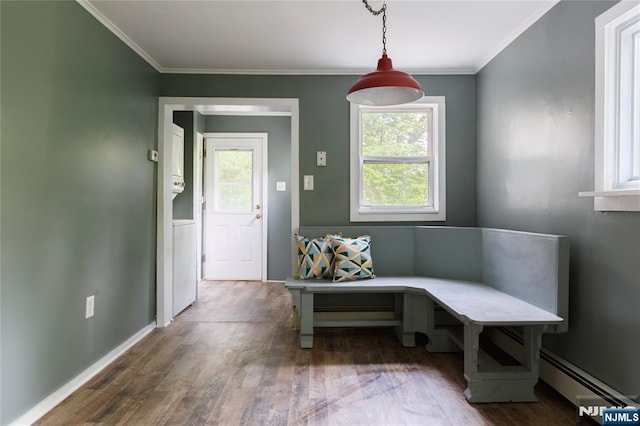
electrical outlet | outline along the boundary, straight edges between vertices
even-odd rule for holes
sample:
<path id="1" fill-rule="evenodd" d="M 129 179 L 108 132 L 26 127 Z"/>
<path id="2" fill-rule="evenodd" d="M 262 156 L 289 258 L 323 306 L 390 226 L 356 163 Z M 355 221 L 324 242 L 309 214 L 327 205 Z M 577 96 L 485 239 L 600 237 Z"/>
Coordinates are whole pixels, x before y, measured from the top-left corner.
<path id="1" fill-rule="evenodd" d="M 321 167 L 325 167 L 326 165 L 326 152 L 324 151 L 318 151 L 317 154 L 317 166 Z"/>
<path id="2" fill-rule="evenodd" d="M 85 317 L 85 318 L 89 318 L 94 316 L 95 299 L 95 295 L 93 295 L 86 298 Z"/>

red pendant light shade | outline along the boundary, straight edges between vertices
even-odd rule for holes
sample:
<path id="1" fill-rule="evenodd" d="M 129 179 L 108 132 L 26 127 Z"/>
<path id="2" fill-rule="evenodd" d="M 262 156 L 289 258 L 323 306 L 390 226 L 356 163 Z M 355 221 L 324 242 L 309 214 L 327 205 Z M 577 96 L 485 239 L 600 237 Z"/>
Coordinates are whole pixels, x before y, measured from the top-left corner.
<path id="1" fill-rule="evenodd" d="M 393 69 L 392 62 L 385 52 L 378 61 L 378 65 L 376 70 L 361 77 L 351 88 L 347 96 L 349 102 L 366 105 L 375 106 L 397 105 L 412 102 L 422 98 L 424 95 L 424 91 L 418 82 L 407 73 Z"/>

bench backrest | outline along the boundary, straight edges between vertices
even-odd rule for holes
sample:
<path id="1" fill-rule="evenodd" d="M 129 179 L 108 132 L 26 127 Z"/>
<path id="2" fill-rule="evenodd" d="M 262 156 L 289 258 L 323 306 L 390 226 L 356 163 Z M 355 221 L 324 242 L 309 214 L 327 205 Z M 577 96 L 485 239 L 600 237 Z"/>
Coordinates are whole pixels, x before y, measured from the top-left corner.
<path id="1" fill-rule="evenodd" d="M 420 226 L 414 228 L 414 275 L 422 276 L 480 282 L 482 278 L 482 233 L 480 228 L 431 226 Z"/>
<path id="2" fill-rule="evenodd" d="M 508 294 L 562 317 L 566 320 L 555 328 L 557 332 L 566 332 L 568 328 L 569 251 L 569 241 L 567 236 L 551 235 L 484 228 L 482 232 L 482 282 Z"/>
<path id="3" fill-rule="evenodd" d="M 301 226 L 298 234 L 311 238 L 323 236 L 329 233 L 341 232 L 344 237 L 353 238 L 364 235 L 370 235 L 372 240 L 371 245 L 371 253 L 375 273 L 382 276 L 409 276 L 414 275 L 414 267 L 413 244 L 414 236 L 413 227 L 401 226 Z"/>
<path id="4" fill-rule="evenodd" d="M 568 238 L 564 236 L 522 232 L 496 229 L 463 227 L 426 226 L 301 226 L 299 234 L 309 237 L 316 237 L 341 231 L 344 237 L 355 237 L 366 234 L 372 237 L 371 249 L 375 273 L 381 276 L 422 276 L 481 282 L 559 316 L 566 320 L 556 327 L 556 332 L 566 332 L 568 328 L 569 246 Z"/>

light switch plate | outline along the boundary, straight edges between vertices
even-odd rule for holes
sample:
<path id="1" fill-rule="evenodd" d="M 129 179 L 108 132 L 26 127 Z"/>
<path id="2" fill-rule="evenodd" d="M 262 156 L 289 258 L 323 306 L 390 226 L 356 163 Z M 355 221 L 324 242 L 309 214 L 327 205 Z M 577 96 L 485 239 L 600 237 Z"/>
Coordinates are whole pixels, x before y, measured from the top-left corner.
<path id="1" fill-rule="evenodd" d="M 276 191 L 286 191 L 286 182 L 281 181 L 277 181 L 279 182 L 276 182 Z"/>
<path id="2" fill-rule="evenodd" d="M 90 318 L 94 316 L 95 302 L 95 295 L 93 295 L 86 298 L 85 311 L 85 317 L 86 319 Z"/>
<path id="3" fill-rule="evenodd" d="M 314 176 L 312 175 L 304 175 L 304 190 L 314 190 Z"/>

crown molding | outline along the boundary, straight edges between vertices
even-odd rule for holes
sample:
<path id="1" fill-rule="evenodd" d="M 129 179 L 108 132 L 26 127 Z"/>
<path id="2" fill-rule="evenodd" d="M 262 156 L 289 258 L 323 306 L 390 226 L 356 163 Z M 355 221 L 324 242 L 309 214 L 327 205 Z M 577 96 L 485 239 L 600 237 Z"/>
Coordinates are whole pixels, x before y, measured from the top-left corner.
<path id="1" fill-rule="evenodd" d="M 299 70 L 247 69 L 210 69 L 188 68 L 166 68 L 162 66 L 150 55 L 132 40 L 117 26 L 105 16 L 88 0 L 75 0 L 80 5 L 102 24 L 160 73 L 167 74 L 199 74 L 222 75 L 308 75 L 362 75 L 372 71 L 372 69 L 340 69 Z M 526 20 L 523 24 L 500 43 L 483 59 L 475 67 L 469 68 L 418 69 L 409 69 L 403 70 L 413 75 L 475 75 L 510 44 L 561 0 L 548 0 Z"/>
<path id="2" fill-rule="evenodd" d="M 163 67 L 159 64 L 139 46 L 132 40 L 118 27 L 105 16 L 87 0 L 75 0 L 80 5 L 108 29 L 128 46 L 136 53 L 158 71 L 162 73 L 164 71 Z"/>
<path id="3" fill-rule="evenodd" d="M 562 0 L 548 0 L 536 10 L 533 14 L 529 16 L 527 20 L 493 49 L 490 53 L 477 64 L 474 70 L 474 75 L 479 72 L 492 60 L 515 40 L 523 33 L 543 16 L 558 3 Z"/>
<path id="4" fill-rule="evenodd" d="M 198 74 L 221 75 L 298 75 L 362 75 L 372 71 L 372 69 L 333 69 L 311 70 L 298 70 L 248 69 L 210 69 L 188 68 L 166 68 L 162 66 L 150 55 L 132 40 L 117 26 L 99 11 L 96 7 L 91 4 L 89 0 L 75 0 L 80 5 L 102 24 L 160 73 L 167 74 Z M 472 68 L 453 68 L 449 69 L 426 69 L 404 70 L 413 75 L 472 75 L 476 73 L 476 70 Z"/>
<path id="5" fill-rule="evenodd" d="M 160 72 L 170 74 L 214 74 L 223 75 L 271 75 L 275 76 L 280 75 L 362 75 L 371 72 L 371 69 L 364 70 L 362 69 L 342 69 L 334 70 L 330 69 L 316 70 L 275 70 L 271 69 L 263 70 L 257 69 L 253 70 L 247 69 L 203 69 L 181 68 L 165 68 Z M 476 73 L 475 69 L 467 68 L 453 68 L 449 69 L 429 69 L 403 70 L 412 75 L 472 75 Z"/>

